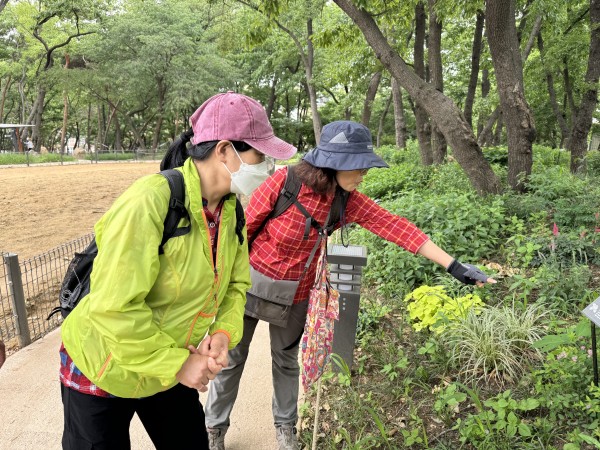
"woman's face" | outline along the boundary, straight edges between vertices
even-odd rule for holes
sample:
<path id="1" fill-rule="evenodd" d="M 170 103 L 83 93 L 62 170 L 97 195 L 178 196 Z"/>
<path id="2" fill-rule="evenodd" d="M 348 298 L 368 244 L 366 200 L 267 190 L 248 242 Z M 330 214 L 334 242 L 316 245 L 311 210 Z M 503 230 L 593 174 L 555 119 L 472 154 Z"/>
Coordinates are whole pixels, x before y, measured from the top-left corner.
<path id="1" fill-rule="evenodd" d="M 336 180 L 339 186 L 346 191 L 351 192 L 357 189 L 357 188 L 362 181 L 369 169 L 361 169 L 359 170 L 337 171 L 336 174 Z"/>
<path id="2" fill-rule="evenodd" d="M 248 150 L 236 153 L 236 151 L 232 144 L 228 144 L 227 150 L 224 161 L 228 168 L 231 173 L 238 171 L 242 163 L 242 161 L 247 164 L 251 165 L 258 164 L 265 161 L 265 155 L 253 148 Z"/>

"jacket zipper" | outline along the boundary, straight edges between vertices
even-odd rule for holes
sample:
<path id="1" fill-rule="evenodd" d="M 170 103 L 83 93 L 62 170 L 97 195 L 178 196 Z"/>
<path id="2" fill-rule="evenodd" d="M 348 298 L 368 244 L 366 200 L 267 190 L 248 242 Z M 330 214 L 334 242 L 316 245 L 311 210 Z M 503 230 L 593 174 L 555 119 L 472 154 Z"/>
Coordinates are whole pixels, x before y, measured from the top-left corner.
<path id="1" fill-rule="evenodd" d="M 222 233 L 218 232 L 217 242 L 217 246 L 214 259 L 213 260 L 212 253 L 213 255 L 212 245 L 210 237 L 210 231 L 204 211 L 202 209 L 202 215 L 208 238 L 208 242 L 210 249 L 210 259 L 214 274 L 213 285 L 207 299 L 208 299 L 194 318 L 187 335 L 185 346 L 187 348 L 194 328 L 197 321 L 200 316 L 206 317 L 210 317 L 210 315 L 204 314 L 202 311 L 211 298 L 214 300 L 214 306 L 215 314 L 216 316 L 218 288 L 219 281 L 217 263 L 218 259 L 221 237 Z M 222 208 L 226 205 L 223 203 Z"/>

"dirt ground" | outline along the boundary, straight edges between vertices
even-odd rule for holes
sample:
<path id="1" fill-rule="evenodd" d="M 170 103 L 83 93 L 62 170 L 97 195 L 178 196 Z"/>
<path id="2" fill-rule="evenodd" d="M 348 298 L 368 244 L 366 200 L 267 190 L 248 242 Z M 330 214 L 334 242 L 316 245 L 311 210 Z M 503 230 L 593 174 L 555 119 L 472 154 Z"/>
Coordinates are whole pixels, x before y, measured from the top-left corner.
<path id="1" fill-rule="evenodd" d="M 159 171 L 159 161 L 140 163 L 119 163 L 41 166 L 0 168 L 0 251 L 17 253 L 21 261 L 45 252 L 66 242 L 92 232 L 94 224 L 128 186 L 139 177 Z"/>

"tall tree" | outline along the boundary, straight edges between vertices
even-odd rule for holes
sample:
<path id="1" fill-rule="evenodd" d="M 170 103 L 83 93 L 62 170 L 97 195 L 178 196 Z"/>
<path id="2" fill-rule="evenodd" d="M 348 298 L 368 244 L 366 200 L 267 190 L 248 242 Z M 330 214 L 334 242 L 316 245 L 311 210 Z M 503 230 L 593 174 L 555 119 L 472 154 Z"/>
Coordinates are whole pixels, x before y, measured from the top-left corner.
<path id="1" fill-rule="evenodd" d="M 406 146 L 406 123 L 403 104 L 402 90 L 396 78 L 392 77 L 392 89 L 394 110 L 395 136 L 396 147 L 405 148 Z"/>
<path id="2" fill-rule="evenodd" d="M 437 0 L 428 0 L 429 18 L 428 57 L 430 73 L 430 82 L 439 92 L 443 92 L 443 76 L 441 51 L 442 29 L 442 23 L 435 10 Z M 435 121 L 432 121 L 431 137 L 432 157 L 434 164 L 440 164 L 444 162 L 447 151 L 447 145 L 443 134 L 437 125 Z"/>
<path id="3" fill-rule="evenodd" d="M 310 2 L 303 2 L 301 10 L 299 12 L 303 17 L 305 29 L 305 33 L 300 33 L 294 30 L 293 26 L 287 26 L 280 17 L 282 5 L 278 2 L 260 1 L 256 3 L 250 0 L 236 0 L 240 3 L 259 13 L 263 14 L 281 30 L 291 38 L 297 50 L 305 70 L 306 80 L 305 86 L 309 97 L 313 122 L 313 126 L 316 142 L 319 142 L 321 133 L 322 123 L 317 102 L 317 92 L 313 77 L 315 54 L 313 40 L 313 22 L 314 18 L 321 6 L 314 5 Z"/>
<path id="4" fill-rule="evenodd" d="M 588 64 L 585 79 L 587 87 L 583 95 L 582 101 L 574 118 L 568 148 L 571 152 L 571 161 L 570 166 L 571 172 L 576 173 L 582 171 L 584 167 L 584 159 L 587 149 L 587 137 L 591 127 L 593 114 L 597 104 L 598 90 L 598 84 L 600 76 L 600 0 L 590 0 L 590 7 L 589 11 L 590 21 L 590 30 L 591 36 L 589 49 Z"/>
<path id="5" fill-rule="evenodd" d="M 530 175 L 533 161 L 532 144 L 535 137 L 535 128 L 531 111 L 525 97 L 523 78 L 523 68 L 515 19 L 515 6 L 516 0 L 486 0 L 486 9 L 485 13 L 488 42 L 495 71 L 499 95 L 508 137 L 508 183 L 514 189 L 521 192 L 524 188 L 524 179 Z"/>
<path id="6" fill-rule="evenodd" d="M 433 164 L 433 158 L 431 146 L 431 129 L 428 115 L 424 107 L 418 99 L 414 99 L 414 112 L 416 124 L 416 132 L 420 150 L 421 162 L 424 166 Z M 426 28 L 426 17 L 424 5 L 420 0 L 415 7 L 415 35 L 413 56 L 414 58 L 414 73 L 422 79 L 426 81 L 424 51 Z"/>
<path id="7" fill-rule="evenodd" d="M 367 127 L 369 127 L 370 120 L 372 111 L 372 106 L 376 96 L 382 76 L 382 71 L 377 71 L 372 76 L 365 96 L 365 100 L 363 108 L 363 112 L 361 120 L 361 123 Z"/>
<path id="8" fill-rule="evenodd" d="M 464 112 L 465 118 L 471 127 L 473 127 L 472 115 L 473 113 L 473 106 L 477 85 L 479 75 L 480 61 L 482 46 L 482 40 L 485 17 L 483 11 L 479 10 L 476 16 L 476 23 L 473 38 L 470 76 L 464 106 Z"/>
<path id="9" fill-rule="evenodd" d="M 429 115 L 436 121 L 454 152 L 454 156 L 463 169 L 474 188 L 479 194 L 495 193 L 499 192 L 500 187 L 498 179 L 485 159 L 469 126 L 461 112 L 451 99 L 447 97 L 417 75 L 391 46 L 379 28 L 372 16 L 364 9 L 357 7 L 351 0 L 334 0 L 337 5 L 350 17 L 362 32 L 379 60 L 417 102 L 418 100 Z"/>

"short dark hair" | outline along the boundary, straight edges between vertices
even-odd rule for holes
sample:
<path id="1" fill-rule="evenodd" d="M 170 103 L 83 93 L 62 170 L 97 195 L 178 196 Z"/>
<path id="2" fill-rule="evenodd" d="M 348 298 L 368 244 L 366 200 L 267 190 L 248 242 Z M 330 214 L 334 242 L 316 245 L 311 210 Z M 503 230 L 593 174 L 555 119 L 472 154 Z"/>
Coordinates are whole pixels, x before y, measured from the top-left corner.
<path id="1" fill-rule="evenodd" d="M 337 184 L 335 176 L 337 171 L 327 168 L 318 168 L 303 160 L 296 164 L 294 169 L 296 174 L 301 182 L 310 188 L 316 193 L 321 194 L 329 194 L 335 192 L 335 188 Z"/>

